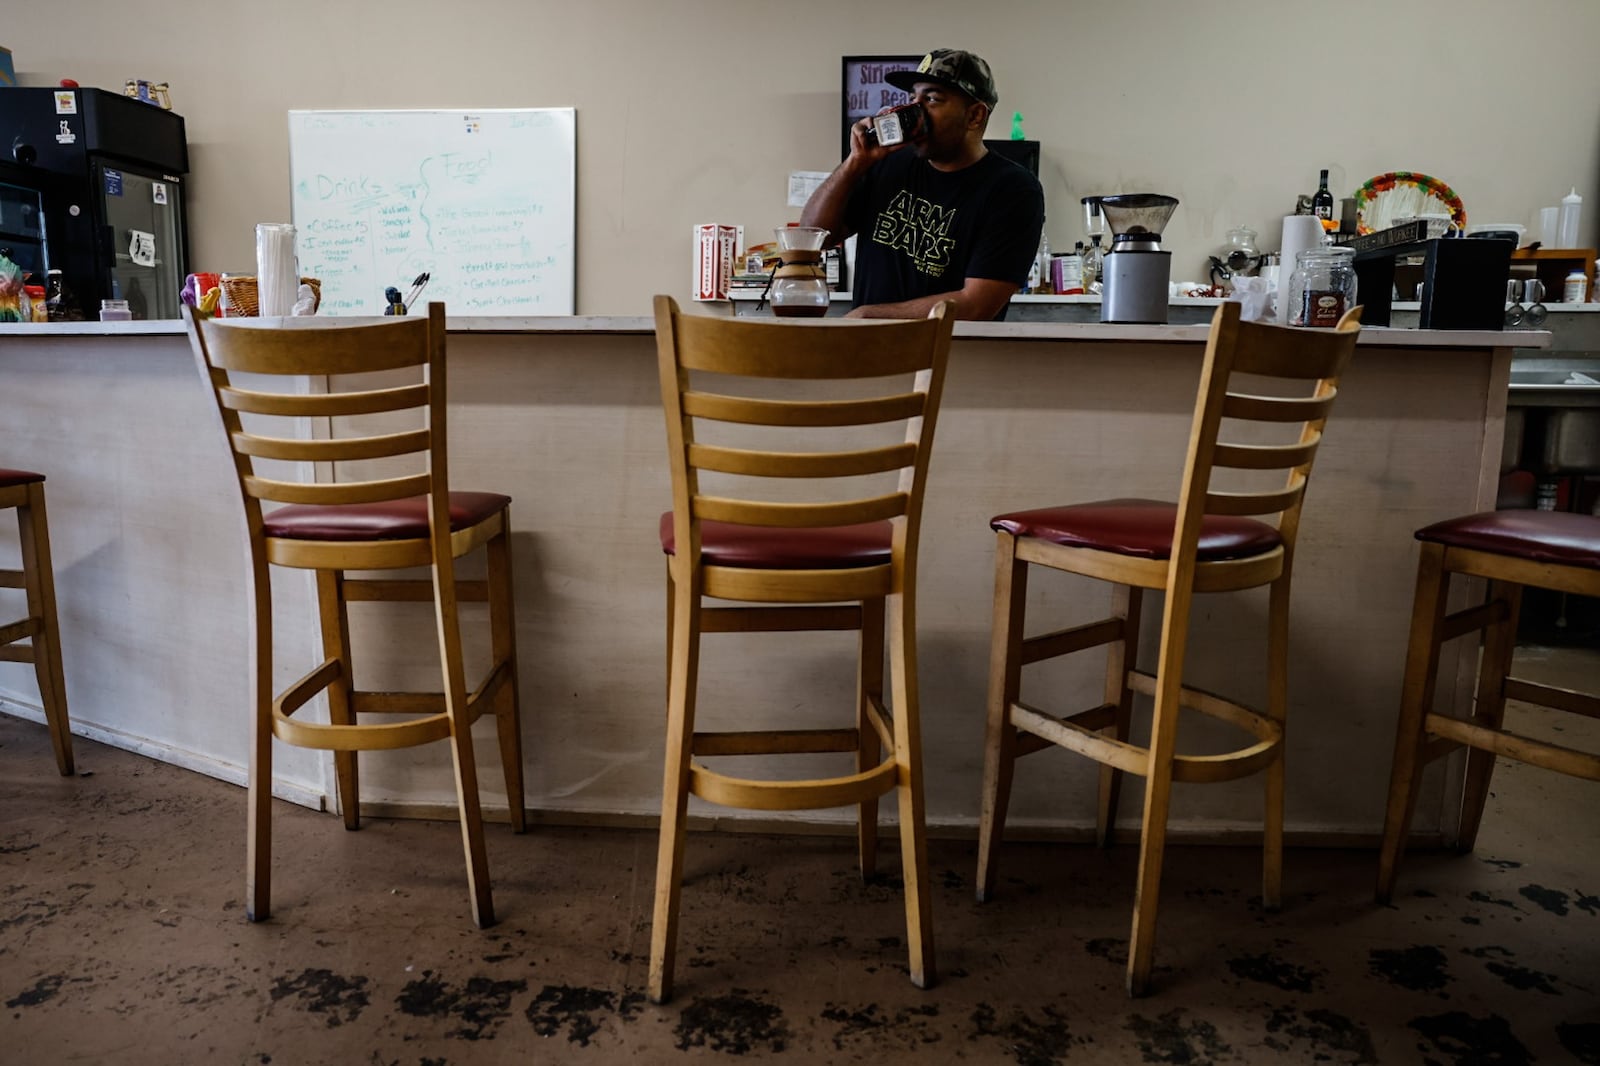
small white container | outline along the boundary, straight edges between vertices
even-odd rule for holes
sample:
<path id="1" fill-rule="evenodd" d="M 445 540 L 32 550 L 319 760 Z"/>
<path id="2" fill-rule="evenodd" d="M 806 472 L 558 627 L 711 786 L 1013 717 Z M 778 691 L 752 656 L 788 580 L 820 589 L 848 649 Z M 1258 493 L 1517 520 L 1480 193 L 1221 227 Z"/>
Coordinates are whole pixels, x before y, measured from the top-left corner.
<path id="1" fill-rule="evenodd" d="M 1579 269 L 1575 269 L 1565 278 L 1563 294 L 1563 303 L 1583 303 L 1587 296 L 1587 276 Z"/>
<path id="2" fill-rule="evenodd" d="M 112 321 L 132 321 L 132 314 L 127 300 L 115 299 L 104 299 L 101 301 L 100 316 L 101 322 Z"/>

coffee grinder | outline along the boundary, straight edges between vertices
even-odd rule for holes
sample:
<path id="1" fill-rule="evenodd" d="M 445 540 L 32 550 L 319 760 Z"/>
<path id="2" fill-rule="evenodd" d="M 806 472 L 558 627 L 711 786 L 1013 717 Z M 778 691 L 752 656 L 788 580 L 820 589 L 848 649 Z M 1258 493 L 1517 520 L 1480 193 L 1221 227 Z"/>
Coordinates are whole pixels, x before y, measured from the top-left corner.
<path id="1" fill-rule="evenodd" d="M 1160 248 L 1161 233 L 1179 202 L 1176 198 L 1162 194 L 1137 193 L 1098 197 L 1101 210 L 1113 235 L 1112 245 L 1104 258 L 1101 322 L 1113 323 L 1165 324 L 1168 320 L 1168 290 L 1171 268 L 1171 253 Z"/>

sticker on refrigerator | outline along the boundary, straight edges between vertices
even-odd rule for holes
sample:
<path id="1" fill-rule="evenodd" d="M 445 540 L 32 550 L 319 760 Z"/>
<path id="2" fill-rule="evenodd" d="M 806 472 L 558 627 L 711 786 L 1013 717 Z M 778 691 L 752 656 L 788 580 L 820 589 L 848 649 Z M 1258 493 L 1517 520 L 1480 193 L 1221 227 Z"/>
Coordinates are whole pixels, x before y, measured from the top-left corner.
<path id="1" fill-rule="evenodd" d="M 152 188 L 153 202 L 158 205 L 166 205 L 168 202 L 168 194 L 166 184 L 161 182 L 152 182 Z"/>
<path id="2" fill-rule="evenodd" d="M 153 233 L 135 230 L 129 230 L 128 256 L 134 265 L 144 267 L 154 267 L 156 263 L 155 237 Z"/>
<path id="3" fill-rule="evenodd" d="M 55 138 L 60 145 L 69 145 L 75 143 L 76 138 L 74 133 L 69 124 L 68 120 L 62 119 L 59 123 L 59 131 Z"/>
<path id="4" fill-rule="evenodd" d="M 56 91 L 54 95 L 55 113 L 59 115 L 78 113 L 76 93 L 67 89 L 67 91 Z"/>
<path id="5" fill-rule="evenodd" d="M 123 172 L 107 168 L 104 173 L 105 192 L 107 196 L 121 197 L 123 193 Z"/>

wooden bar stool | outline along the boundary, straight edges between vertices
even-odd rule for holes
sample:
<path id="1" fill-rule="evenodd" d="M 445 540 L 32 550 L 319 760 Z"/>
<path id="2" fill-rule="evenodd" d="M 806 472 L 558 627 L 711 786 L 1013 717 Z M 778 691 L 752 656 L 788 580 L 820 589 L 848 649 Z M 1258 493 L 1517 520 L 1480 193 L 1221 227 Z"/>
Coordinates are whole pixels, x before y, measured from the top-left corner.
<path id="1" fill-rule="evenodd" d="M 64 777 L 74 774 L 74 766 L 54 591 L 44 487 L 45 475 L 28 471 L 0 468 L 0 509 L 16 509 L 21 553 L 21 569 L 0 571 L 0 587 L 25 589 L 27 616 L 13 623 L 0 623 L 0 661 L 32 662 L 59 771 Z"/>
<path id="2" fill-rule="evenodd" d="M 915 619 L 916 562 L 924 486 L 953 323 L 948 301 L 922 321 L 766 323 L 681 314 L 674 300 L 658 295 L 655 304 L 660 374 L 673 484 L 673 510 L 661 517 L 660 538 L 668 563 L 668 704 L 666 753 L 648 994 L 658 1004 L 672 995 L 688 796 L 738 808 L 773 811 L 859 806 L 858 854 L 863 878 L 875 869 L 877 797 L 897 792 L 911 981 L 926 988 L 936 979 L 926 853 L 916 674 Z M 802 631 L 859 631 L 857 706 L 853 728 L 698 731 L 695 718 L 701 633 Z M 855 753 L 855 773 L 807 780 L 750 779 L 712 771 L 701 758 L 786 753 Z M 829 479 L 892 475 L 891 491 L 863 496 L 851 486 L 828 489 Z M 886 618 L 890 700 L 883 693 Z M 702 599 L 741 601 L 755 606 L 710 607 Z M 797 503 L 802 481 L 821 486 Z M 902 382 L 848 385 L 893 376 Z"/>
<path id="3" fill-rule="evenodd" d="M 1459 811 L 1458 850 L 1469 853 L 1475 844 L 1497 755 L 1589 780 L 1600 781 L 1600 755 L 1513 734 L 1502 727 L 1508 698 L 1592 717 L 1600 717 L 1600 692 L 1577 692 L 1510 676 L 1522 591 L 1527 586 L 1600 597 L 1600 517 L 1562 512 L 1510 510 L 1487 512 L 1441 521 L 1414 534 L 1422 544 L 1376 892 L 1378 902 L 1389 902 L 1416 804 L 1421 771 L 1428 763 L 1464 747 L 1469 751 Z M 1433 711 L 1435 681 L 1442 643 L 1457 637 L 1482 632 L 1484 636 L 1474 706 L 1468 719 Z M 1452 574 L 1488 579 L 1487 597 L 1484 603 L 1448 615 L 1446 606 Z"/>
<path id="4" fill-rule="evenodd" d="M 1264 902 L 1276 908 L 1280 898 L 1290 577 L 1304 491 L 1337 387 L 1359 334 L 1359 308 L 1348 312 L 1334 330 L 1290 329 L 1240 321 L 1237 303 L 1224 303 L 1216 311 L 1204 360 L 1179 501 L 1121 499 L 1004 514 L 990 522 L 997 534 L 995 605 L 976 897 L 987 901 L 996 883 L 997 858 L 1016 757 L 1059 745 L 1102 763 L 1097 827 L 1101 845 L 1109 842 L 1123 772 L 1145 775 L 1145 802 L 1127 981 L 1130 996 L 1146 992 L 1152 965 L 1160 877 L 1172 781 L 1221 782 L 1266 770 Z M 1183 663 L 1194 594 L 1246 589 L 1270 585 L 1266 712 L 1183 685 Z M 1113 583 L 1111 618 L 1024 639 L 1026 589 L 1030 563 Z M 1021 669 L 1028 664 L 1103 645 L 1109 653 L 1103 703 L 1070 717 L 1056 717 L 1020 700 Z M 1175 742 L 1180 709 L 1193 710 L 1240 728 L 1252 742 L 1225 755 L 1177 755 Z M 1154 673 L 1136 669 L 1142 593 L 1147 589 L 1165 592 L 1159 656 Z M 1128 741 L 1134 693 L 1154 698 L 1149 746 Z M 1233 467 L 1270 486 L 1249 491 L 1220 491 L 1212 487 L 1213 467 Z M 1280 379 L 1266 396 L 1230 391 L 1235 373 Z M 1222 419 L 1238 430 L 1237 444 L 1218 441 Z M 1275 430 L 1282 443 L 1259 443 Z M 1276 525 L 1249 516 L 1279 516 Z"/>
<path id="5" fill-rule="evenodd" d="M 347 829 L 359 827 L 358 750 L 389 750 L 448 739 L 451 745 L 473 918 L 480 927 L 494 922 L 470 725 L 487 709 L 495 713 L 512 827 L 525 831 L 510 549 L 509 496 L 449 490 L 447 478 L 445 305 L 433 302 L 425 315 L 364 326 L 313 318 L 201 320 L 185 309 L 189 336 L 201 374 L 216 399 L 243 500 L 251 573 L 253 727 L 249 771 L 248 917 L 256 922 L 270 915 L 271 740 L 334 752 L 341 809 Z M 443 690 L 426 694 L 355 689 L 347 605 L 351 601 L 427 602 L 433 604 Z M 315 571 L 324 660 L 299 680 L 274 696 L 270 565 Z M 458 603 L 488 600 L 493 664 L 475 690 L 465 688 Z M 337 464 L 337 481 L 299 484 L 256 471 L 257 460 Z M 234 382 L 235 374 L 308 377 L 328 391 L 310 395 L 261 390 Z M 487 550 L 488 581 L 457 581 L 454 561 L 482 547 Z M 293 714 L 323 691 L 327 693 L 330 725 L 297 720 Z M 352 578 L 347 571 L 381 571 L 429 566 L 432 575 L 422 579 Z M 302 430 L 316 419 L 345 435 L 312 440 Z M 367 714 L 415 716 L 403 721 L 359 722 Z M 264 513 L 263 500 L 286 505 Z"/>

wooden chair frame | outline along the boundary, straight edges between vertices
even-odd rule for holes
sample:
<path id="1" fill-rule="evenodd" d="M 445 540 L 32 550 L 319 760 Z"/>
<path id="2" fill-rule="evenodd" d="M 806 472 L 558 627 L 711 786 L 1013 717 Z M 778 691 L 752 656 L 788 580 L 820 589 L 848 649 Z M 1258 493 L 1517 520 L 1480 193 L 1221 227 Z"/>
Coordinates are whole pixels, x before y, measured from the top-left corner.
<path id="1" fill-rule="evenodd" d="M 342 817 L 348 830 L 359 828 L 358 751 L 396 749 L 444 739 L 450 740 L 473 919 L 482 928 L 495 922 L 470 726 L 487 709 L 495 714 L 512 827 L 518 834 L 527 828 L 524 801 L 508 508 L 468 528 L 451 531 L 449 512 L 444 304 L 432 303 L 427 314 L 376 325 L 343 325 L 310 319 L 202 321 L 186 308 L 187 329 L 201 375 L 211 389 L 232 454 L 243 507 L 250 572 L 251 666 L 254 715 L 249 771 L 248 917 L 255 922 L 270 916 L 271 740 L 333 752 Z M 442 691 L 420 694 L 355 689 L 347 605 L 353 601 L 430 602 L 434 609 L 442 678 Z M 426 496 L 430 535 L 424 538 L 356 541 L 291 539 L 266 535 L 262 502 L 330 506 L 392 501 Z M 315 570 L 324 661 L 279 694 L 274 692 L 270 566 Z M 407 370 L 419 372 L 418 383 L 307 395 L 262 391 L 235 384 L 233 373 L 321 378 Z M 242 415 L 279 428 L 308 420 L 405 415 L 420 417 L 422 428 L 317 439 L 272 436 L 244 424 Z M 341 467 L 345 480 L 307 484 L 273 479 L 256 473 L 256 458 L 305 463 L 407 462 L 421 471 L 397 477 L 365 477 Z M 459 616 L 461 601 L 489 603 L 492 663 L 487 675 L 471 692 L 466 689 Z M 457 581 L 454 561 L 482 547 L 487 549 L 487 581 Z M 351 578 L 346 572 L 390 570 L 428 566 L 431 575 L 422 579 Z M 329 724 L 300 721 L 294 713 L 324 691 L 328 697 Z M 377 724 L 357 720 L 366 715 L 407 715 L 407 720 Z"/>
<path id="2" fill-rule="evenodd" d="M 1600 571 L 1423 541 L 1421 547 L 1407 659 L 1375 896 L 1380 903 L 1389 903 L 1414 813 L 1422 772 L 1426 765 L 1463 748 L 1469 749 L 1454 846 L 1464 854 L 1474 848 L 1497 755 L 1584 779 L 1600 782 L 1600 755 L 1518 735 L 1503 728 L 1508 698 L 1600 719 L 1600 693 L 1581 692 L 1516 678 L 1511 673 L 1523 587 L 1532 586 L 1600 598 Z M 1441 646 L 1450 639 L 1482 633 L 1483 642 L 1473 709 L 1467 720 L 1432 710 Z M 1485 602 L 1451 613 L 1446 613 L 1451 575 L 1487 579 Z"/>
<path id="3" fill-rule="evenodd" d="M 672 995 L 688 796 L 756 811 L 858 806 L 858 850 L 863 878 L 875 869 L 878 797 L 897 791 L 911 981 L 928 988 L 936 976 L 927 865 L 916 673 L 915 598 L 918 539 L 928 459 L 943 385 L 953 322 L 949 301 L 924 320 L 895 322 L 754 323 L 681 314 L 672 298 L 655 298 L 659 363 L 673 486 L 674 553 L 668 558 L 668 684 L 667 739 L 648 993 L 659 1004 Z M 702 633 L 844 630 L 860 633 L 856 720 L 852 728 L 709 732 L 694 728 Z M 894 532 L 889 564 L 845 569 L 755 569 L 708 565 L 701 558 L 703 520 L 795 529 L 890 521 Z M 898 472 L 897 491 L 872 498 L 803 503 L 780 503 L 702 494 L 701 471 L 780 479 L 821 479 Z M 696 420 L 783 428 L 816 440 L 844 427 L 896 423 L 906 426 L 904 444 L 854 451 L 772 451 L 716 446 L 696 441 Z M 785 382 L 912 376 L 911 388 L 867 399 L 825 400 L 754 399 L 719 393 L 691 382 L 691 371 Z M 856 773 L 828 778 L 780 781 L 737 778 L 713 771 L 698 760 L 722 755 L 855 752 Z M 706 598 L 758 606 L 707 607 Z M 883 697 L 887 626 L 889 700 Z"/>
<path id="4" fill-rule="evenodd" d="M 1266 770 L 1263 899 L 1270 909 L 1280 903 L 1284 788 L 1283 752 L 1288 702 L 1288 614 L 1292 565 L 1304 491 L 1325 424 L 1359 332 L 1359 307 L 1346 314 L 1335 330 L 1296 330 L 1239 321 L 1239 304 L 1223 303 L 1214 318 L 1204 359 L 1169 559 L 1150 559 L 1063 545 L 998 531 L 994 614 L 976 895 L 981 902 L 992 896 L 1016 758 L 1047 748 L 1064 747 L 1102 763 L 1097 811 L 1097 839 L 1109 845 L 1124 772 L 1145 776 L 1141 850 L 1127 975 L 1130 996 L 1148 991 L 1164 844 L 1173 781 L 1221 782 Z M 1181 683 L 1191 607 L 1195 594 L 1269 586 L 1268 703 L 1264 712 Z M 1113 583 L 1112 615 L 1102 620 L 1032 637 L 1024 637 L 1026 588 L 1032 563 Z M 1103 702 L 1077 714 L 1059 718 L 1020 700 L 1022 666 L 1096 647 L 1108 649 Z M 1206 515 L 1276 516 L 1282 545 L 1265 553 L 1234 560 L 1199 562 L 1196 557 L 1202 519 Z M 1224 755 L 1178 755 L 1175 740 L 1182 708 L 1220 719 L 1248 733 L 1249 743 Z M 1218 441 L 1222 419 L 1301 425 L 1296 443 L 1265 445 Z M 1160 648 L 1154 672 L 1136 668 L 1143 591 L 1164 591 Z M 1288 472 L 1283 488 L 1253 492 L 1221 492 L 1210 489 L 1213 467 Z M 1309 396 L 1277 397 L 1230 392 L 1236 372 L 1311 383 Z M 1135 693 L 1154 699 L 1150 745 L 1128 741 Z"/>
<path id="5" fill-rule="evenodd" d="M 25 590 L 27 616 L 16 621 L 0 624 L 0 661 L 33 663 L 56 763 L 62 776 L 70 776 L 75 772 L 59 634 L 43 481 L 0 487 L 0 510 L 15 509 L 18 523 L 21 569 L 0 569 L 0 587 Z"/>

